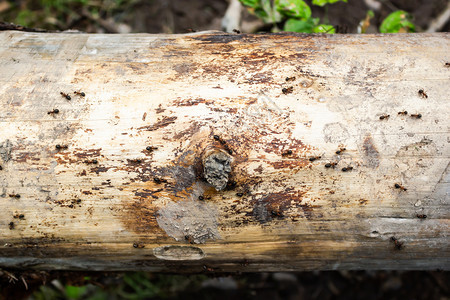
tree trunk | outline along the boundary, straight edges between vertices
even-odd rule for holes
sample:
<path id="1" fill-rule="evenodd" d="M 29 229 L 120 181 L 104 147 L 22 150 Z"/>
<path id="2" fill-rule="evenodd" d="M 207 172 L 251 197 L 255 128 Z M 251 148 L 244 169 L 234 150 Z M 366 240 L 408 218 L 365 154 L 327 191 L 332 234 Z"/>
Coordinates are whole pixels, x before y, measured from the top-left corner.
<path id="1" fill-rule="evenodd" d="M 1 92 L 0 99 L 0 267 L 87 270 L 141 270 L 177 272 L 360 269 L 450 269 L 449 224 L 449 130 L 450 42 L 448 33 L 380 35 L 230 34 L 207 32 L 185 35 L 130 34 L 126 35 L 4 32 L 0 33 Z"/>

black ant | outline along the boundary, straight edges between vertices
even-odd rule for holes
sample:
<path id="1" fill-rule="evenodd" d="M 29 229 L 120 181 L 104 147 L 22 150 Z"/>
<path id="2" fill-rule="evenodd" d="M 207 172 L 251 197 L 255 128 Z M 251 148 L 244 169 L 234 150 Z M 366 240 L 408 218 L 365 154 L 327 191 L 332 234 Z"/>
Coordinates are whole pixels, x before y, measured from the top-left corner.
<path id="1" fill-rule="evenodd" d="M 241 32 L 241 31 L 237 29 L 233 29 L 232 31 L 237 34 L 240 34 Z"/>
<path id="2" fill-rule="evenodd" d="M 9 225 L 9 229 L 12 230 L 13 230 L 15 226 L 14 223 L 15 222 L 11 222 L 7 225 Z"/>
<path id="3" fill-rule="evenodd" d="M 86 160 L 85 163 L 90 164 L 98 164 L 98 160 L 94 159 L 92 160 Z"/>
<path id="4" fill-rule="evenodd" d="M 293 154 L 293 151 L 291 150 L 287 150 L 281 154 L 283 157 L 288 156 Z"/>
<path id="5" fill-rule="evenodd" d="M 420 89 L 418 92 L 419 96 L 421 96 L 423 98 L 428 98 L 428 96 L 423 89 Z"/>
<path id="6" fill-rule="evenodd" d="M 342 168 L 342 171 L 345 172 L 353 170 L 353 167 L 350 166 Z"/>
<path id="7" fill-rule="evenodd" d="M 293 91 L 293 87 L 291 86 L 292 87 L 284 88 L 282 89 L 282 93 L 286 95 L 292 93 Z"/>
<path id="8" fill-rule="evenodd" d="M 399 114 L 397 115 L 406 115 L 409 113 L 406 111 L 402 111 L 397 113 Z"/>
<path id="9" fill-rule="evenodd" d="M 390 115 L 385 114 L 383 115 L 382 115 L 378 118 L 381 120 L 387 119 L 385 120 L 389 119 Z"/>
<path id="10" fill-rule="evenodd" d="M 339 155 L 340 154 L 346 150 L 346 148 L 340 148 L 340 149 L 335 152 L 335 153 Z"/>
<path id="11" fill-rule="evenodd" d="M 225 145 L 226 143 L 222 138 L 217 135 L 215 135 L 212 137 L 220 143 L 220 144 Z"/>
<path id="12" fill-rule="evenodd" d="M 193 237 L 189 235 L 185 235 L 185 240 L 189 242 L 190 244 L 194 244 L 195 243 L 193 238 L 191 238 Z"/>
<path id="13" fill-rule="evenodd" d="M 145 247 L 146 246 L 142 243 L 133 243 L 133 247 L 136 248 L 137 248 L 141 249 Z"/>
<path id="14" fill-rule="evenodd" d="M 231 150 L 227 144 L 227 142 L 220 137 L 221 136 L 215 135 L 212 137 L 219 142 L 230 155 L 234 154 L 233 153 L 232 148 Z"/>
<path id="15" fill-rule="evenodd" d="M 286 82 L 290 82 L 295 80 L 297 78 L 293 76 L 294 77 L 286 77 L 285 81 L 286 79 Z"/>
<path id="16" fill-rule="evenodd" d="M 153 152 L 153 151 L 158 149 L 158 147 L 152 146 L 147 146 L 146 149 L 147 151 L 152 152 Z"/>
<path id="17" fill-rule="evenodd" d="M 334 169 L 337 164 L 336 162 L 331 162 L 333 163 L 329 163 L 325 164 L 325 168 L 333 168 Z"/>
<path id="18" fill-rule="evenodd" d="M 80 97 L 85 97 L 85 93 L 84 92 L 80 92 L 76 91 L 73 93 L 76 95 L 82 96 Z"/>
<path id="19" fill-rule="evenodd" d="M 51 114 L 58 114 L 60 112 L 59 109 L 53 109 L 53 110 L 48 112 L 49 116 Z"/>
<path id="20" fill-rule="evenodd" d="M 3 170 L 3 168 L 0 164 L 0 170 Z"/>
<path id="21" fill-rule="evenodd" d="M 238 192 L 240 193 L 236 193 L 236 196 L 241 197 L 244 195 L 242 192 Z"/>
<path id="22" fill-rule="evenodd" d="M 57 150 L 68 149 L 68 146 L 67 145 L 63 145 L 57 144 L 55 147 Z"/>
<path id="23" fill-rule="evenodd" d="M 167 183 L 167 180 L 162 178 L 156 177 L 155 178 L 154 176 L 153 181 L 158 184 L 163 183 Z"/>
<path id="24" fill-rule="evenodd" d="M 142 163 L 142 160 L 140 159 L 130 159 L 129 162 L 131 163 L 138 164 Z"/>
<path id="25" fill-rule="evenodd" d="M 203 267 L 204 270 L 210 272 L 214 272 L 214 269 L 210 267 L 207 267 L 205 264 Z"/>
<path id="26" fill-rule="evenodd" d="M 401 185 L 397 183 L 393 186 L 397 189 L 401 189 L 401 190 L 405 191 L 408 189 L 406 188 Z"/>
<path id="27" fill-rule="evenodd" d="M 321 158 L 321 156 L 315 156 L 317 157 L 313 157 L 309 158 L 309 161 L 312 162 Z"/>
<path id="28" fill-rule="evenodd" d="M 204 196 L 198 196 L 198 198 L 201 202 L 202 201 L 204 200 Z"/>
<path id="29" fill-rule="evenodd" d="M 395 249 L 399 250 L 403 249 L 403 242 L 398 241 L 398 239 L 394 237 L 391 237 L 391 241 L 395 242 L 394 243 Z"/>
<path id="30" fill-rule="evenodd" d="M 68 100 L 72 100 L 71 99 L 70 95 L 67 94 L 63 92 L 60 92 L 60 94 Z"/>
<path id="31" fill-rule="evenodd" d="M 419 113 L 420 114 L 411 114 L 410 116 L 414 118 L 421 119 L 422 117 L 423 116 Z"/>
<path id="32" fill-rule="evenodd" d="M 277 210 L 271 210 L 271 215 L 272 217 L 276 217 L 280 218 L 284 217 L 283 213 L 281 211 Z"/>
<path id="33" fill-rule="evenodd" d="M 21 196 L 20 194 L 9 194 L 9 197 L 18 199 L 22 197 Z"/>
<path id="34" fill-rule="evenodd" d="M 427 217 L 427 215 L 425 214 L 417 214 L 417 216 L 416 214 L 417 218 L 422 219 L 426 219 Z"/>

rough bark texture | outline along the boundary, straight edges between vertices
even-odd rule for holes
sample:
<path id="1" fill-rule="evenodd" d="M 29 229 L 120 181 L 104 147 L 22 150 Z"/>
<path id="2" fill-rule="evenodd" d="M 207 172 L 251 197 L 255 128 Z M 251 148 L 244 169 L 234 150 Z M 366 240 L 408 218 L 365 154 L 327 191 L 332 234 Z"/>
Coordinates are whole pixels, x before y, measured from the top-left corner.
<path id="1" fill-rule="evenodd" d="M 213 32 L 184 35 L 105 35 L 7 32 L 0 32 L 0 186 L 0 267 L 90 270 L 144 270 L 177 272 L 348 269 L 450 269 L 449 224 L 449 125 L 450 45 L 449 34 L 347 35 L 313 35 L 291 34 L 242 35 Z"/>

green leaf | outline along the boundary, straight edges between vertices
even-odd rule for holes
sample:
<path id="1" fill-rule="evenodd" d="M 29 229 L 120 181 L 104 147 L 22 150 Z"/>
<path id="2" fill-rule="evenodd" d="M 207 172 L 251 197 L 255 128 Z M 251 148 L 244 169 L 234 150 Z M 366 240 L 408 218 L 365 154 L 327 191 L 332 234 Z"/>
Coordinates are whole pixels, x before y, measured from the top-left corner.
<path id="1" fill-rule="evenodd" d="M 14 21 L 15 24 L 21 25 L 27 27 L 32 23 L 32 19 L 34 15 L 33 12 L 27 9 L 24 9 L 20 11 Z"/>
<path id="2" fill-rule="evenodd" d="M 313 5 L 322 6 L 323 6 L 327 4 L 332 4 L 340 1 L 347 2 L 347 0 L 313 0 L 312 3 Z"/>
<path id="3" fill-rule="evenodd" d="M 335 28 L 331 25 L 321 24 L 313 28 L 313 32 L 316 33 L 327 33 L 331 34 L 335 33 Z"/>
<path id="4" fill-rule="evenodd" d="M 414 32 L 415 28 L 414 24 L 410 20 L 412 19 L 411 15 L 404 11 L 400 10 L 392 13 L 385 18 L 381 25 L 379 29 L 381 33 L 388 33 L 409 32 Z"/>
<path id="5" fill-rule="evenodd" d="M 258 6 L 259 6 L 259 0 L 239 0 L 243 5 L 248 7 L 255 8 Z"/>
<path id="6" fill-rule="evenodd" d="M 86 291 L 87 287 L 85 286 L 81 286 L 79 287 L 67 285 L 65 288 L 65 293 L 68 299 L 80 299 L 82 296 Z"/>
<path id="7" fill-rule="evenodd" d="M 311 10 L 309 6 L 302 0 L 276 0 L 275 3 L 276 10 L 278 11 L 285 16 L 290 17 L 301 19 L 303 19 L 301 18 L 307 19 L 311 17 Z"/>
<path id="8" fill-rule="evenodd" d="M 308 33 L 312 33 L 315 26 L 317 26 L 318 22 L 319 22 L 319 18 L 310 18 L 305 20 L 289 19 L 287 20 L 284 26 L 284 31 L 295 32 Z"/>

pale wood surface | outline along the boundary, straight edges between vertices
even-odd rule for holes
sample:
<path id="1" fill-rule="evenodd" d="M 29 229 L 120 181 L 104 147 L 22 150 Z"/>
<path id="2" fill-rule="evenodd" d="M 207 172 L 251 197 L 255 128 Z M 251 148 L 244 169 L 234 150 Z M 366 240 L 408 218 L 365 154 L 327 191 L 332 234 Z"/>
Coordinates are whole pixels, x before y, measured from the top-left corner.
<path id="1" fill-rule="evenodd" d="M 55 269 L 186 271 L 237 271 L 347 269 L 450 269 L 449 231 L 449 129 L 450 43 L 449 34 L 349 35 L 237 35 L 214 32 L 185 35 L 107 35 L 0 32 L 0 39 L 0 204 L 0 267 Z M 204 180 L 202 163 L 205 153 L 216 148 L 232 151 L 231 171 L 227 188 L 218 192 Z M 391 236 L 396 238 L 403 248 L 397 250 Z M 336 168 L 325 168 L 326 163 L 337 162 Z M 70 101 L 61 96 L 60 92 L 70 93 Z M 394 187 L 396 183 L 406 187 L 406 192 Z M 74 91 L 83 91 L 87 96 L 74 95 Z M 69 148 L 56 150 L 58 144 Z M 343 173 L 347 165 L 354 168 Z M 418 94 L 422 88 L 427 97 Z M 56 108 L 59 114 L 48 114 Z M 420 119 L 410 116 L 421 113 Z M 380 121 L 383 114 L 391 116 Z M 147 146 L 158 148 L 149 152 Z M 406 110 L 408 115 L 397 114 Z"/>

